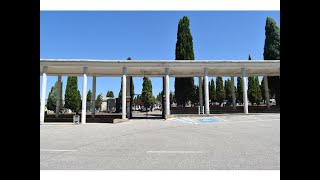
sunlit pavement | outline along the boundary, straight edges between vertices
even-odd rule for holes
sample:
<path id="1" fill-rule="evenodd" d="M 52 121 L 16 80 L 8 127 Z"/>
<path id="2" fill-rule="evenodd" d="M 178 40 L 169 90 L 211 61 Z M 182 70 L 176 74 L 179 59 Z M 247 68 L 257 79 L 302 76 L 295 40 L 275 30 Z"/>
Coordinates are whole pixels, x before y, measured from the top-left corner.
<path id="1" fill-rule="evenodd" d="M 269 113 L 267 114 L 251 114 L 247 115 L 237 114 L 230 114 L 218 115 L 208 118 L 193 117 L 191 118 L 173 118 L 169 120 L 145 119 L 135 119 L 128 122 L 116 124 L 90 124 L 80 125 L 62 124 L 56 125 L 50 124 L 40 125 L 40 169 L 44 170 L 49 169 L 69 170 L 104 169 L 169 169 L 192 169 L 199 170 L 228 169 L 235 170 L 239 169 L 254 170 L 276 170 L 280 169 L 280 113 L 273 114 Z"/>

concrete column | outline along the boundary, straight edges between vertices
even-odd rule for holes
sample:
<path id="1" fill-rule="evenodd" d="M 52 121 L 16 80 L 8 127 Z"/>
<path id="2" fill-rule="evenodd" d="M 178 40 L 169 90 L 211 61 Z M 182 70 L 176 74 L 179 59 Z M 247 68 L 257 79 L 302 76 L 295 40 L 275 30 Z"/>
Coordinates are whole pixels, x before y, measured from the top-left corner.
<path id="1" fill-rule="evenodd" d="M 246 83 L 247 85 L 246 81 L 247 83 L 246 71 L 243 67 L 242 69 L 242 79 L 243 79 L 242 81 L 243 85 L 242 83 L 243 87 L 243 94 L 244 110 L 244 114 L 248 114 L 248 101 L 247 94 L 247 90 Z"/>
<path id="2" fill-rule="evenodd" d="M 203 106 L 203 92 L 202 85 L 203 81 L 202 83 L 202 77 L 198 77 L 199 83 L 199 99 L 200 113 L 201 113 Z"/>
<path id="3" fill-rule="evenodd" d="M 126 91 L 126 115 L 127 113 L 126 117 L 128 118 L 131 118 L 131 102 L 130 104 L 131 98 L 131 76 L 126 76 L 126 88 L 127 86 Z"/>
<path id="4" fill-rule="evenodd" d="M 60 105 L 61 91 L 60 92 L 61 86 L 61 76 L 58 76 L 58 84 L 57 88 L 56 103 L 56 112 L 55 117 L 58 118 L 59 116 L 60 109 Z"/>
<path id="5" fill-rule="evenodd" d="M 83 69 L 83 81 L 82 96 L 82 107 L 81 120 L 82 124 L 85 124 L 86 122 L 86 105 L 87 89 L 87 77 L 88 69 L 89 68 L 85 67 Z"/>
<path id="6" fill-rule="evenodd" d="M 236 98 L 235 91 L 234 82 L 234 78 L 232 75 L 231 80 L 231 84 L 232 98 L 233 109 L 236 109 Z"/>
<path id="7" fill-rule="evenodd" d="M 208 68 L 205 68 L 204 71 L 204 76 L 205 74 L 204 79 L 204 84 L 205 100 L 205 114 L 210 114 L 209 103 L 209 94 L 208 79 Z"/>
<path id="8" fill-rule="evenodd" d="M 166 115 L 170 115 L 170 97 L 169 82 L 169 68 L 165 68 L 165 94 L 166 102 L 165 100 L 166 105 L 165 103 L 166 109 Z"/>
<path id="9" fill-rule="evenodd" d="M 92 89 L 92 96 L 91 98 L 92 102 L 91 107 L 92 105 L 92 118 L 96 117 L 95 116 L 95 109 L 96 95 L 96 76 L 93 76 Z"/>
<path id="10" fill-rule="evenodd" d="M 126 81 L 127 68 L 125 67 L 123 67 L 122 83 L 122 119 L 126 119 L 126 88 L 127 90 L 126 85 L 127 84 Z"/>
<path id="11" fill-rule="evenodd" d="M 165 110 L 166 112 L 165 107 L 165 92 L 164 94 L 165 90 L 165 77 L 162 77 L 162 86 L 163 84 L 162 90 L 163 94 L 162 95 L 162 118 L 165 119 L 165 114 L 166 116 Z"/>
<path id="12" fill-rule="evenodd" d="M 268 80 L 267 76 L 264 76 L 264 83 L 265 93 L 265 97 L 266 105 L 267 109 L 270 109 L 270 105 L 269 92 L 268 84 Z"/>
<path id="13" fill-rule="evenodd" d="M 45 110 L 45 99 L 46 93 L 47 77 L 47 69 L 48 69 L 45 65 L 43 68 L 42 81 L 42 85 L 41 98 L 40 113 L 40 124 L 44 124 Z"/>

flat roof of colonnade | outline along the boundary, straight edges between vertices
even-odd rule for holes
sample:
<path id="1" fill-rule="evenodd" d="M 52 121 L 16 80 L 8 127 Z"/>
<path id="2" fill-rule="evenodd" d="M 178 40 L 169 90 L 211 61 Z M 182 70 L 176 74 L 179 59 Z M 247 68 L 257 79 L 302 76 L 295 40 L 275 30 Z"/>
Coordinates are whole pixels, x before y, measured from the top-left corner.
<path id="1" fill-rule="evenodd" d="M 87 76 L 98 76 L 115 77 L 122 76 L 123 71 L 123 67 L 127 67 L 127 75 L 130 76 L 141 77 L 145 76 L 152 77 L 160 77 L 165 75 L 165 69 L 169 67 L 169 76 L 174 77 L 191 77 L 204 76 L 204 68 L 208 68 L 208 76 L 242 76 L 241 68 L 245 68 L 247 76 L 280 76 L 280 60 L 100 60 L 78 59 L 40 59 L 40 75 L 42 75 L 44 66 L 48 66 L 47 73 L 48 76 L 55 76 L 59 75 L 64 76 L 83 76 L 83 67 L 88 67 Z"/>

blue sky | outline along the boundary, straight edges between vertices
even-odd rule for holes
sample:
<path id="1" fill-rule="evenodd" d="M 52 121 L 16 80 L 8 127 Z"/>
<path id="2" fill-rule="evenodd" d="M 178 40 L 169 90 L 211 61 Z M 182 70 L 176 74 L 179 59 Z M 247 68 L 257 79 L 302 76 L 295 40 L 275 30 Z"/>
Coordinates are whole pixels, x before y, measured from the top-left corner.
<path id="1" fill-rule="evenodd" d="M 250 53 L 253 60 L 258 59 L 262 60 L 265 36 L 265 23 L 268 16 L 272 17 L 280 27 L 280 11 L 40 11 L 40 58 L 59 58 L 82 59 L 104 59 L 113 60 L 126 59 L 130 57 L 134 60 L 175 60 L 175 48 L 178 23 L 180 18 L 187 15 L 190 20 L 190 27 L 193 39 L 195 59 L 200 60 L 234 60 L 247 59 Z M 107 90 L 112 90 L 117 97 L 121 82 L 120 78 L 97 78 L 97 94 L 102 93 L 105 97 Z M 157 95 L 162 89 L 162 78 L 151 78 L 153 89 L 153 95 Z M 140 94 L 142 87 L 142 78 L 134 78 L 135 88 L 135 93 Z M 57 77 L 49 76 L 48 78 L 46 94 L 48 94 L 51 88 L 57 80 Z M 82 78 L 78 76 L 78 88 L 82 94 Z M 170 90 L 174 92 L 174 78 L 170 78 Z M 63 99 L 67 77 L 62 77 L 63 85 Z M 88 77 L 88 90 L 92 88 L 92 78 Z M 40 92 L 42 82 L 40 76 Z M 199 83 L 196 78 L 194 83 Z"/>

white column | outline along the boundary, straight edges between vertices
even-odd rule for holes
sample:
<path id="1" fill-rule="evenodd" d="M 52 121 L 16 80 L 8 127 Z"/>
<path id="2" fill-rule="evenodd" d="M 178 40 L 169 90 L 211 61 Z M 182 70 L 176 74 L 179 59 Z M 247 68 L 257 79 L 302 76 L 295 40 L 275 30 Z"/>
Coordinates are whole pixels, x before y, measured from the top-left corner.
<path id="1" fill-rule="evenodd" d="M 56 103 L 56 112 L 55 117 L 59 117 L 60 107 L 60 106 L 61 90 L 60 92 L 61 88 L 61 76 L 58 76 L 58 84 L 57 88 Z"/>
<path id="2" fill-rule="evenodd" d="M 85 67 L 83 69 L 83 82 L 82 97 L 82 109 L 81 120 L 82 124 L 85 124 L 86 122 L 86 105 L 87 89 L 87 77 L 88 69 L 89 68 Z"/>
<path id="3" fill-rule="evenodd" d="M 165 113 L 167 113 L 164 115 L 170 115 L 170 97 L 169 82 L 169 69 L 167 68 L 165 68 L 165 99 L 166 97 L 165 103 L 166 109 Z"/>
<path id="4" fill-rule="evenodd" d="M 201 113 L 203 106 L 203 92 L 202 85 L 203 81 L 202 83 L 202 77 L 198 77 L 199 85 L 199 99 L 200 113 Z"/>
<path id="5" fill-rule="evenodd" d="M 96 117 L 95 116 L 95 109 L 96 95 L 96 76 L 93 76 L 92 89 L 92 98 L 91 96 L 92 104 L 91 103 L 92 110 L 92 118 Z"/>
<path id="6" fill-rule="evenodd" d="M 248 101 L 247 94 L 247 90 L 246 83 L 247 85 L 246 81 L 247 83 L 246 71 L 243 67 L 242 69 L 242 79 L 243 79 L 242 81 L 243 85 L 242 83 L 243 89 L 243 94 L 244 110 L 244 114 L 248 114 Z"/>
<path id="7" fill-rule="evenodd" d="M 204 71 L 204 76 L 205 74 L 204 79 L 204 84 L 205 100 L 205 114 L 210 114 L 209 103 L 209 94 L 208 79 L 208 68 L 205 68 Z"/>
<path id="8" fill-rule="evenodd" d="M 125 67 L 123 67 L 122 83 L 122 119 L 126 119 L 126 83 L 127 85 L 126 80 L 127 68 Z"/>
<path id="9" fill-rule="evenodd" d="M 40 114 L 40 124 L 44 124 L 45 110 L 45 99 L 46 93 L 47 77 L 47 69 L 48 69 L 45 65 L 43 68 L 42 80 L 42 84 L 41 99 Z"/>
<path id="10" fill-rule="evenodd" d="M 234 82 L 234 78 L 232 75 L 231 80 L 231 84 L 232 98 L 233 109 L 236 109 L 236 100 L 235 91 Z"/>
<path id="11" fill-rule="evenodd" d="M 268 84 L 268 80 L 267 76 L 264 76 L 264 81 L 265 95 L 266 106 L 269 110 L 270 109 L 270 105 L 269 92 Z"/>

